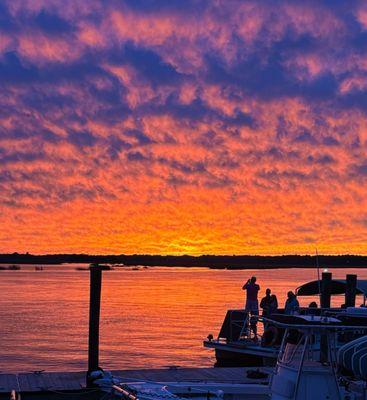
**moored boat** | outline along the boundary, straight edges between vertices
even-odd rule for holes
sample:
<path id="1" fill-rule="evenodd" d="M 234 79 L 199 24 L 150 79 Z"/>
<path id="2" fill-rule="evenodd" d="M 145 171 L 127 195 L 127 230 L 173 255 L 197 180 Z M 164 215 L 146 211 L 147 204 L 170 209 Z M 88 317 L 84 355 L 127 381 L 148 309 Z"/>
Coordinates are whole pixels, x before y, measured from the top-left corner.
<path id="1" fill-rule="evenodd" d="M 228 310 L 219 333 L 215 339 L 211 333 L 203 343 L 204 347 L 215 350 L 217 366 L 252 366 L 275 365 L 284 332 L 273 325 L 269 322 L 259 341 L 255 341 L 251 335 L 250 322 L 250 318 L 247 312 L 244 309 L 240 310 Z M 349 332 L 347 338 L 339 337 L 339 346 L 343 345 L 345 341 L 352 339 L 367 333 L 367 308 L 363 307 L 350 307 L 346 308 L 336 307 L 327 307 L 325 308 L 300 308 L 299 314 L 304 315 L 312 314 L 334 316 L 347 320 L 353 325 L 357 324 L 365 326 L 366 330 L 362 332 Z M 296 289 L 297 296 L 319 296 L 322 282 L 317 280 L 305 283 Z M 350 296 L 349 289 L 346 280 L 331 280 L 328 289 L 328 296 L 345 294 L 346 297 Z M 364 305 L 367 292 L 367 280 L 358 280 L 352 297 L 358 295 L 363 296 L 362 301 Z M 284 309 L 278 309 L 277 314 L 284 314 Z M 345 300 L 350 303 L 350 297 Z"/>
<path id="2" fill-rule="evenodd" d="M 92 268 L 90 267 L 99 267 L 101 270 L 106 271 L 114 270 L 115 268 L 110 265 L 99 264 L 97 263 L 93 263 L 88 266 L 89 267 L 80 266 L 75 268 L 75 270 L 82 271 L 88 271 Z"/>
<path id="3" fill-rule="evenodd" d="M 102 270 L 105 271 L 114 270 L 114 269 L 111 265 L 105 264 L 91 263 L 93 264 L 90 264 L 89 268 L 92 267 L 98 267 Z"/>
<path id="4" fill-rule="evenodd" d="M 21 270 L 21 267 L 19 265 L 11 264 L 13 265 L 9 265 L 7 269 L 10 270 Z"/>

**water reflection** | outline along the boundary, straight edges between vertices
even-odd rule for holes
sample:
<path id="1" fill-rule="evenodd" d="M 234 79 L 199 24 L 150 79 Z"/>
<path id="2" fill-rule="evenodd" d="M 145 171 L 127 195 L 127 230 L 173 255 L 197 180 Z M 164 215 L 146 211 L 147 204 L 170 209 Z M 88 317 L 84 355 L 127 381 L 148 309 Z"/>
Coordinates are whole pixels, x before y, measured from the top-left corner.
<path id="1" fill-rule="evenodd" d="M 271 288 L 273 293 L 277 295 L 280 307 L 284 305 L 287 290 L 293 290 L 302 283 L 316 278 L 316 272 L 311 269 L 248 271 L 233 271 L 192 268 L 158 268 L 125 271 L 117 270 L 103 272 L 103 283 L 101 323 L 101 365 L 108 369 L 161 367 L 168 365 L 193 366 L 211 366 L 215 361 L 213 352 L 202 347 L 202 341 L 210 331 L 217 335 L 227 308 L 243 308 L 245 294 L 241 289 L 244 282 L 252 275 L 256 275 L 261 288 L 259 297 L 263 296 L 267 287 Z M 87 352 L 89 271 L 76 271 L 74 267 L 47 266 L 43 271 L 35 271 L 34 266 L 23 267 L 18 271 L 0 271 L 0 335 L 2 344 L 0 348 L 0 371 L 61 370 L 81 370 L 86 368 Z M 367 272 L 363 269 L 350 271 L 362 278 L 367 279 Z M 345 270 L 332 270 L 334 278 L 344 278 Z M 301 305 L 308 305 L 312 298 L 299 298 Z M 343 297 L 334 298 L 334 306 L 344 302 Z"/>

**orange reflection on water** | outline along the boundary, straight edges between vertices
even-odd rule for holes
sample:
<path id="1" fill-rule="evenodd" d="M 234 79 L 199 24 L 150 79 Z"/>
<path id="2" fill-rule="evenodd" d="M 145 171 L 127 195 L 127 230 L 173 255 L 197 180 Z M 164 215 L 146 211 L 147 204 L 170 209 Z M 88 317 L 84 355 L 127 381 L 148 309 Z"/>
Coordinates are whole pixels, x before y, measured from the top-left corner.
<path id="1" fill-rule="evenodd" d="M 263 296 L 267 287 L 271 288 L 278 298 L 280 307 L 284 305 L 287 290 L 293 290 L 302 283 L 316 278 L 316 271 L 312 269 L 228 271 L 193 268 L 142 268 L 138 271 L 128 270 L 122 271 L 118 270 L 103 272 L 101 326 L 101 352 L 100 365 L 107 369 L 150 368 L 177 365 L 188 367 L 212 366 L 215 360 L 213 352 L 202 347 L 202 340 L 210 333 L 217 335 L 227 309 L 243 308 L 244 303 L 244 293 L 241 289 L 244 281 L 255 274 L 261 287 L 260 296 Z M 89 271 L 75 271 L 74 267 L 50 266 L 39 272 L 30 267 L 24 267 L 19 271 L 0 271 L 0 290 L 2 294 L 0 301 L 0 336 L 2 340 L 0 351 L 0 371 L 59 370 L 84 370 L 87 366 Z M 334 277 L 344 278 L 345 270 L 333 270 Z M 360 278 L 367 278 L 366 270 L 354 270 Z M 312 298 L 300 298 L 301 305 L 307 306 Z M 345 302 L 342 296 L 334 299 L 334 305 Z"/>

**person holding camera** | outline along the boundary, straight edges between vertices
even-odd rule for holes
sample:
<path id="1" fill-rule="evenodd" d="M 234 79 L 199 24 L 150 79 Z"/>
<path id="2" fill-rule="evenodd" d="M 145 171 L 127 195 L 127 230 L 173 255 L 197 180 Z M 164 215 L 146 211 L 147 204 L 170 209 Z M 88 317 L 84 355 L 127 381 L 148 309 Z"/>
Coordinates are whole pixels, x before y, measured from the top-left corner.
<path id="1" fill-rule="evenodd" d="M 242 289 L 246 291 L 246 297 L 245 310 L 251 318 L 250 319 L 250 328 L 254 334 L 254 340 L 257 341 L 257 317 L 259 314 L 258 293 L 261 287 L 256 283 L 256 277 L 253 276 L 248 280 L 246 284 L 244 284 Z"/>

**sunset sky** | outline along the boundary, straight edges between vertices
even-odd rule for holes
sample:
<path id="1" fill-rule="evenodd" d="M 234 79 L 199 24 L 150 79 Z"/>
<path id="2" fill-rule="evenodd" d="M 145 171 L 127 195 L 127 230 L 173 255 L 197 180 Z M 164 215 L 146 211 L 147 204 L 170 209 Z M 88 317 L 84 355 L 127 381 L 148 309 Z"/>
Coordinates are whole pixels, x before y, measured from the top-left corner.
<path id="1" fill-rule="evenodd" d="M 168 254 L 255 254 L 314 253 L 316 246 L 319 253 L 367 253 L 367 2 L 348 0 L 287 1 L 177 0 L 3 0 L 0 8 L 0 252 L 124 254 L 143 253 Z"/>

